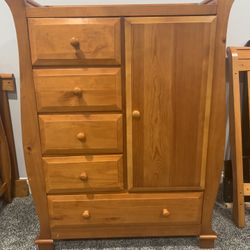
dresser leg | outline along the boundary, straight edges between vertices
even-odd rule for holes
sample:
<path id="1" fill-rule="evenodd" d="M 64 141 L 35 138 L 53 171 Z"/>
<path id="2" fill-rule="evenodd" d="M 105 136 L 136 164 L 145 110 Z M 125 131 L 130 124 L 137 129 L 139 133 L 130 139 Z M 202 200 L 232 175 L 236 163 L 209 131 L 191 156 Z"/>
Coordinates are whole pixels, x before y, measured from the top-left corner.
<path id="1" fill-rule="evenodd" d="M 37 239 L 35 242 L 35 244 L 37 244 L 39 250 L 54 250 L 54 243 L 52 239 Z"/>
<path id="2" fill-rule="evenodd" d="M 199 240 L 199 246 L 200 248 L 204 248 L 208 249 L 210 248 L 214 248 L 214 243 L 217 238 L 217 236 L 215 235 L 200 235 Z"/>

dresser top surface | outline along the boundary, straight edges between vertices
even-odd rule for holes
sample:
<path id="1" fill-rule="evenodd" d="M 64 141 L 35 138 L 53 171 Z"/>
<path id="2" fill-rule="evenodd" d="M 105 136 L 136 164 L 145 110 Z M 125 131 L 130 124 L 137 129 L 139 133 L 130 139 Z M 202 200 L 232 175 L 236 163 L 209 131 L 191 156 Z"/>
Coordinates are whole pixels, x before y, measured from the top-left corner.
<path id="1" fill-rule="evenodd" d="M 212 1 L 207 3 L 187 3 L 165 4 L 121 4 L 107 5 L 109 4 L 101 5 L 71 5 L 67 6 L 63 5 L 49 6 L 33 5 L 27 4 L 26 11 L 27 17 L 87 17 L 94 17 L 101 16 L 105 17 L 134 16 L 164 16 L 187 15 L 217 15 L 217 4 Z"/>

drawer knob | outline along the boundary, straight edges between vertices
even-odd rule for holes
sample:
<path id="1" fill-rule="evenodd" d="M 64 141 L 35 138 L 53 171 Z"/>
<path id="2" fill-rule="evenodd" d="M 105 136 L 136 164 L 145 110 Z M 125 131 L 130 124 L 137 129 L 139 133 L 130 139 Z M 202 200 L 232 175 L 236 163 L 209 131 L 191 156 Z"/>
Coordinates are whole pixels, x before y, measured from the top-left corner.
<path id="1" fill-rule="evenodd" d="M 171 213 L 167 210 L 169 209 L 163 209 L 162 213 L 163 217 L 168 217 L 170 214 Z"/>
<path id="2" fill-rule="evenodd" d="M 89 219 L 90 218 L 90 214 L 88 210 L 86 210 L 82 213 L 82 217 L 85 219 Z"/>
<path id="3" fill-rule="evenodd" d="M 89 180 L 88 179 L 88 176 L 86 172 L 82 172 L 80 175 L 80 180 L 85 181 Z"/>
<path id="4" fill-rule="evenodd" d="M 139 111 L 138 110 L 134 110 L 132 113 L 132 117 L 136 119 L 139 119 L 141 115 Z"/>
<path id="5" fill-rule="evenodd" d="M 77 96 L 81 96 L 82 92 L 81 88 L 77 87 L 75 87 L 73 91 L 73 94 Z"/>
<path id="6" fill-rule="evenodd" d="M 78 38 L 74 37 L 72 37 L 70 43 L 75 49 L 79 49 L 80 47 L 80 43 Z"/>
<path id="7" fill-rule="evenodd" d="M 82 141 L 86 139 L 86 137 L 85 133 L 81 132 L 79 133 L 78 133 L 76 137 L 77 137 L 77 139 Z"/>

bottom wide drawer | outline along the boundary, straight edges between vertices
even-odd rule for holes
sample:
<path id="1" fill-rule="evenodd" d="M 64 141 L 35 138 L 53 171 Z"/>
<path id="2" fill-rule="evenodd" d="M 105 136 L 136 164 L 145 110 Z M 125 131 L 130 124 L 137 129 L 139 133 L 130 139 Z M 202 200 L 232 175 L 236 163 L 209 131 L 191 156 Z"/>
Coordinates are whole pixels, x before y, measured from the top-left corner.
<path id="1" fill-rule="evenodd" d="M 58 239 L 60 236 L 56 233 L 70 231 L 72 239 L 74 236 L 74 230 L 76 230 L 76 234 L 82 237 L 85 236 L 78 233 L 83 229 L 96 227 L 140 225 L 146 224 L 155 225 L 191 225 L 189 224 L 197 225 L 201 224 L 202 197 L 202 193 L 196 192 L 190 193 L 180 193 L 158 194 L 108 194 L 88 195 L 48 196 L 50 220 L 52 235 L 57 235 Z"/>

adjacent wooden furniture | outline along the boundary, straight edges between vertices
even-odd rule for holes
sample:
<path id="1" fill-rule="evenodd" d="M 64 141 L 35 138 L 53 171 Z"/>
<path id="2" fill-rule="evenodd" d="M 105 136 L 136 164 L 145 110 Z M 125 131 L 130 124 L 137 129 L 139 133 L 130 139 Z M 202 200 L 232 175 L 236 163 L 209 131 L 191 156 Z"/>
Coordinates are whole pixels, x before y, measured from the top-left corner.
<path id="1" fill-rule="evenodd" d="M 17 162 L 15 145 L 11 119 L 10 112 L 8 96 L 8 92 L 15 92 L 15 77 L 11 74 L 0 74 L 0 120 L 1 118 L 0 126 L 1 140 L 0 144 L 2 154 L 0 158 L 1 162 L 0 166 L 1 170 L 2 182 L 2 187 L 0 193 L 0 197 L 5 191 L 5 200 L 9 202 L 11 201 L 11 197 L 21 197 L 29 195 L 29 190 L 28 185 L 26 180 L 19 179 L 19 174 Z"/>
<path id="2" fill-rule="evenodd" d="M 6 0 L 12 11 L 16 26 L 20 56 L 23 141 L 28 175 L 40 224 L 40 235 L 36 242 L 41 250 L 53 249 L 53 240 L 59 239 L 119 237 L 166 236 L 200 236 L 200 247 L 213 247 L 216 236 L 211 227 L 212 213 L 223 164 L 225 129 L 225 47 L 227 20 L 233 0 L 207 1 L 197 4 L 74 6 L 38 6 L 32 1 Z"/>
<path id="3" fill-rule="evenodd" d="M 250 182 L 250 139 L 249 141 L 250 131 L 249 111 L 248 102 L 248 82 L 247 71 L 239 71 L 239 76 L 241 96 L 241 118 L 242 138 L 242 142 L 243 164 L 243 178 L 244 182 Z M 233 175 L 232 164 L 231 160 L 226 160 L 224 165 L 223 188 L 223 199 L 225 203 L 233 203 Z M 245 196 L 244 199 L 247 207 L 250 200 L 250 196 Z M 245 47 L 250 47 L 250 39 L 245 45 Z M 228 70 L 229 71 L 229 67 L 227 66 Z M 230 72 L 227 73 L 229 76 Z"/>
<path id="4" fill-rule="evenodd" d="M 240 81 L 239 72 L 247 72 L 248 84 L 247 92 L 248 98 L 248 111 L 249 109 L 249 99 L 250 89 L 249 85 L 250 73 L 250 49 L 246 47 L 241 47 L 237 48 L 233 47 L 228 47 L 228 53 L 230 69 L 230 132 L 230 137 L 231 151 L 233 171 L 233 212 L 235 224 L 239 227 L 245 227 L 245 213 L 244 196 L 250 196 L 250 183 L 244 183 L 243 176 L 243 163 L 242 140 L 241 106 L 240 89 Z"/>
<path id="5" fill-rule="evenodd" d="M 15 157 L 15 151 L 11 153 L 11 149 L 9 146 L 8 139 L 12 136 L 13 139 L 13 133 L 8 133 L 12 129 L 11 122 L 9 114 L 9 108 L 7 96 L 7 91 L 15 91 L 14 79 L 13 75 L 9 74 L 0 74 L 0 197 L 3 196 L 5 201 L 9 203 L 12 199 L 13 187 L 13 173 L 16 169 L 18 174 L 17 164 L 15 160 L 16 158 L 12 158 L 13 155 Z M 14 163 L 14 165 L 11 164 Z"/>

